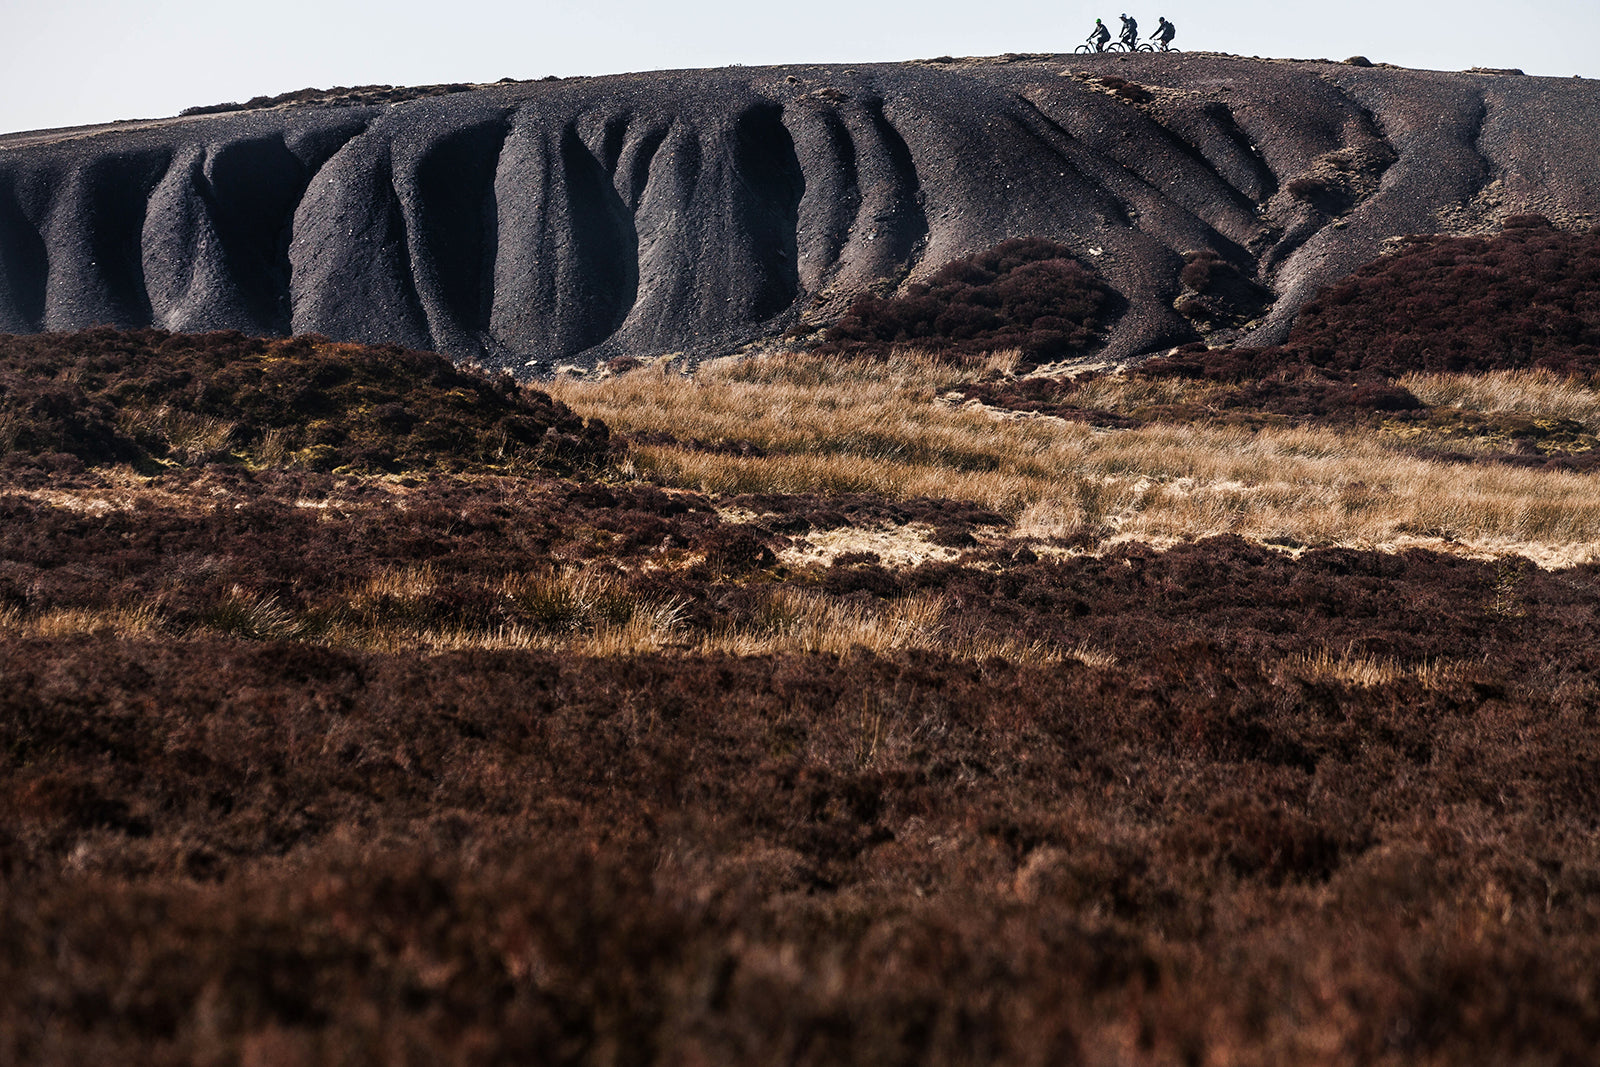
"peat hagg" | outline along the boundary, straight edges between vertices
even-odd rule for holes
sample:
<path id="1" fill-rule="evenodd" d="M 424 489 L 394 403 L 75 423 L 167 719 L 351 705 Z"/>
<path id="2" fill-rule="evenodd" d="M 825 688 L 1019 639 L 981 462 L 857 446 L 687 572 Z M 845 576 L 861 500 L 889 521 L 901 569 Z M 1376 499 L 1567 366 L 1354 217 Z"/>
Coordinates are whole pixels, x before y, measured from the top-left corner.
<path id="1" fill-rule="evenodd" d="M 1316 292 L 1377 257 L 1394 235 L 1470 231 L 1525 210 L 1576 225 L 1600 212 L 1600 175 L 1576 162 L 1594 157 L 1600 94 L 1590 82 L 1190 55 L 1029 57 L 838 67 L 739 68 L 507 84 L 399 101 L 302 102 L 49 134 L 0 136 L 0 330 L 22 333 L 106 324 L 391 342 L 535 375 L 556 365 L 685 351 L 704 356 L 835 322 L 858 297 L 925 280 L 946 264 L 1022 236 L 1060 243 L 1115 291 L 1124 309 L 1106 335 L 1102 356 L 1127 357 L 1227 330 L 1230 343 L 1276 344 Z M 1252 299 L 1202 308 L 1183 276 L 1198 259 L 1214 265 Z"/>

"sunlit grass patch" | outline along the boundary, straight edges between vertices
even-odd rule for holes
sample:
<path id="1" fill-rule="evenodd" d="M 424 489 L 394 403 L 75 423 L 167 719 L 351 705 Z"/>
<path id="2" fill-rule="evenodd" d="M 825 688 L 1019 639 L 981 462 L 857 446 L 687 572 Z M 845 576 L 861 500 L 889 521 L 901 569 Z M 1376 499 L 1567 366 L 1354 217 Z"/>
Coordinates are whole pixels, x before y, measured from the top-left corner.
<path id="1" fill-rule="evenodd" d="M 155 635 L 163 631 L 165 623 L 160 613 L 149 605 L 136 605 L 128 607 L 87 608 L 61 608 L 38 613 L 29 613 L 17 608 L 0 609 L 0 633 L 19 637 L 42 638 L 61 638 L 87 634 L 109 633 L 121 637 L 139 637 Z"/>
<path id="2" fill-rule="evenodd" d="M 945 598 L 935 594 L 916 594 L 873 605 L 836 599 L 815 592 L 780 587 L 771 591 L 754 620 L 704 635 L 696 651 L 748 655 L 826 653 L 839 655 L 864 651 L 878 656 L 908 649 L 942 652 L 974 662 L 998 657 L 1015 663 L 1046 664 L 1074 661 L 1099 668 L 1115 665 L 1115 657 L 1081 642 L 1068 648 L 1040 641 L 1024 642 L 1011 637 L 961 631 Z"/>
<path id="3" fill-rule="evenodd" d="M 1453 546 L 1528 544 L 1532 555 L 1600 542 L 1600 498 L 1587 474 L 1495 464 L 1472 465 L 1427 458 L 1400 441 L 1369 431 L 1287 424 L 1262 427 L 1156 422 L 1129 429 L 1100 429 L 1052 418 L 1003 418 L 978 405 L 954 405 L 940 401 L 964 372 L 912 354 L 883 363 L 800 355 L 710 363 L 694 377 L 653 369 L 599 382 L 559 381 L 551 391 L 575 410 L 645 439 L 628 456 L 632 471 L 665 484 L 717 495 L 749 493 L 875 493 L 898 499 L 927 495 L 973 501 L 1020 521 L 1022 529 L 1070 537 L 1087 530 L 1124 539 L 1191 540 L 1220 534 L 1293 539 L 1312 545 L 1383 546 L 1407 537 L 1434 536 Z M 1084 383 L 1086 405 L 1107 407 L 1203 402 L 1208 384 L 1110 376 Z M 1528 375 L 1522 393 L 1530 407 L 1544 396 L 1582 415 L 1581 389 Z M 1509 403 L 1518 381 L 1507 375 L 1508 385 L 1483 393 L 1482 402 Z M 743 451 L 705 446 L 737 440 L 752 446 Z M 1419 387 L 1444 391 L 1443 379 Z"/>
<path id="4" fill-rule="evenodd" d="M 1489 413 L 1510 413 L 1575 420 L 1591 432 L 1600 433 L 1600 381 L 1556 374 L 1543 368 L 1513 371 L 1499 371 L 1473 375 L 1451 374 L 1409 374 L 1396 381 L 1429 406 L 1444 406 Z"/>
<path id="5" fill-rule="evenodd" d="M 1324 648 L 1316 651 L 1290 655 L 1270 665 L 1270 672 L 1280 678 L 1292 678 L 1310 682 L 1331 682 L 1368 689 L 1391 686 L 1402 681 L 1412 681 L 1427 689 L 1438 689 L 1470 680 L 1480 672 L 1472 664 L 1449 660 L 1432 660 L 1408 664 L 1394 658 L 1355 653 L 1348 649 L 1336 654 L 1331 650 Z"/>

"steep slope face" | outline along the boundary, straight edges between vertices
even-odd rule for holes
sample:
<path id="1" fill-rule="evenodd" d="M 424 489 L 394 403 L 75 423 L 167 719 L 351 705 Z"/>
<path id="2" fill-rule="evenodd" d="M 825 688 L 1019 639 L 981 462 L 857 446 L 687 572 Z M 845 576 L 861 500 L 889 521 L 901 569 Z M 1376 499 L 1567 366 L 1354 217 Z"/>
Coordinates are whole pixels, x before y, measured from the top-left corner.
<path id="1" fill-rule="evenodd" d="M 1013 236 L 1037 236 L 1064 243 L 1128 300 L 1105 349 L 1118 358 L 1195 338 L 1197 324 L 1182 314 L 1185 257 L 1223 263 L 1265 287 L 1266 298 L 1223 332 L 1236 343 L 1273 343 L 1316 290 L 1375 257 L 1395 234 L 1472 231 L 1505 214 L 1531 210 L 1574 224 L 1600 214 L 1600 90 L 1595 83 L 1193 55 L 1030 57 L 855 67 L 738 68 L 515 84 L 377 106 L 304 105 L 0 138 L 0 331 L 64 330 L 96 323 L 392 341 L 532 373 L 621 354 L 718 353 L 791 328 L 829 323 L 862 291 L 885 291 Z"/>

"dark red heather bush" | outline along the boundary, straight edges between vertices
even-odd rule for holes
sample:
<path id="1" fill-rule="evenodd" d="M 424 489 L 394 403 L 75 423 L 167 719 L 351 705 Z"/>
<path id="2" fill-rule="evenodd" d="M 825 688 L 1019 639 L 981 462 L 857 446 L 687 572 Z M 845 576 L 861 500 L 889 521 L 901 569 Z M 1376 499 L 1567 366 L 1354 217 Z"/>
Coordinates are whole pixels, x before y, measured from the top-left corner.
<path id="1" fill-rule="evenodd" d="M 1379 259 L 1325 290 L 1302 310 L 1284 347 L 1236 354 L 1258 378 L 1290 365 L 1332 373 L 1396 377 L 1412 371 L 1473 372 L 1538 367 L 1572 375 L 1600 372 L 1600 231 L 1577 233 L 1557 230 L 1539 216 L 1511 216 L 1496 238 L 1409 237 L 1398 253 Z M 1206 358 L 1213 362 L 1232 357 L 1220 354 Z"/>
<path id="2" fill-rule="evenodd" d="M 1133 373 L 1151 377 L 1181 377 L 1238 385 L 1240 389 L 1209 400 L 1222 408 L 1349 421 L 1376 413 L 1415 413 L 1422 405 L 1392 379 L 1417 371 L 1470 373 L 1536 367 L 1573 375 L 1600 374 L 1600 228 L 1583 234 L 1556 230 L 1542 216 L 1508 216 L 1501 235 L 1491 238 L 1410 237 L 1398 252 L 1375 261 L 1327 289 L 1302 310 L 1285 345 L 1258 349 L 1209 349 L 1197 343 L 1142 363 Z M 1070 406 L 1069 386 L 1050 399 L 1058 406 Z M 1197 269 L 1190 284 L 1203 281 Z M 1581 458 L 1553 462 L 1581 463 Z"/>
<path id="3" fill-rule="evenodd" d="M 894 347 L 917 347 L 953 360 L 972 359 L 1000 349 L 1019 348 L 1028 363 L 1043 363 L 1081 353 L 1101 339 L 1101 332 L 1118 306 L 1117 294 L 1075 260 L 1067 247 L 1038 238 L 1019 238 L 1005 241 L 986 252 L 946 264 L 925 281 L 911 285 L 904 295 L 888 298 L 862 296 L 828 332 L 817 351 L 885 356 Z"/>
<path id="4" fill-rule="evenodd" d="M 1591 373 L 1600 368 L 1600 233 L 1559 232 L 1538 216 L 1512 216 L 1495 238 L 1412 238 L 1395 254 L 1375 262 L 1326 290 L 1302 311 L 1287 343 L 1310 364 L 1344 370 L 1370 370 L 1393 376 L 1416 370 L 1464 372 L 1539 367 L 1565 373 Z"/>
<path id="5" fill-rule="evenodd" d="M 544 393 L 455 367 L 441 356 L 399 348 L 336 343 L 312 335 L 277 341 L 228 332 L 190 335 L 97 328 L 74 333 L 0 337 L 0 420 L 13 438 L 1 461 L 10 466 L 37 466 L 62 453 L 89 465 L 130 462 L 147 465 L 234 460 L 326 470 L 382 471 L 524 465 L 566 472 L 603 461 L 610 445 L 603 423 L 583 420 Z M 183 447 L 183 416 L 203 418 L 227 431 L 225 440 L 196 454 Z"/>
<path id="6" fill-rule="evenodd" d="M 1214 252 L 1207 250 L 1186 252 L 1180 278 L 1186 289 L 1175 304 L 1175 309 L 1192 320 L 1214 326 L 1239 325 L 1258 315 L 1268 302 L 1269 294 L 1266 289 Z"/>

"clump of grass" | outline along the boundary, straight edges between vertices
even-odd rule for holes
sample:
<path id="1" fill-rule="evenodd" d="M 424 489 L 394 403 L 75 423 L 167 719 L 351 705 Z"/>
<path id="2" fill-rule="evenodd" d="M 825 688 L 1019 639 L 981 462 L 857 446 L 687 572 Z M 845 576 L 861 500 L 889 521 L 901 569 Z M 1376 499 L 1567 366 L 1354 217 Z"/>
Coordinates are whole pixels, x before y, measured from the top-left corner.
<path id="1" fill-rule="evenodd" d="M 536 630 L 552 634 L 592 632 L 608 627 L 627 626 L 643 608 L 646 615 L 655 613 L 658 606 L 642 604 L 617 577 L 594 572 L 566 569 L 558 571 L 507 576 L 500 591 Z"/>
<path id="2" fill-rule="evenodd" d="M 492 627 L 454 626 L 416 626 L 397 624 L 362 628 L 347 626 L 334 627 L 318 637 L 319 643 L 336 647 L 352 647 L 387 653 L 414 652 L 455 652 L 472 650 L 561 652 L 575 656 L 610 657 L 659 652 L 678 648 L 685 601 L 676 597 L 661 601 L 642 599 L 633 602 L 623 622 L 602 622 L 582 630 L 555 632 L 523 624 L 507 623 Z"/>
<path id="3" fill-rule="evenodd" d="M 1430 660 L 1409 665 L 1394 658 L 1355 653 L 1348 648 L 1337 654 L 1324 647 L 1314 652 L 1293 654 L 1268 665 L 1269 672 L 1280 678 L 1292 678 L 1313 682 L 1333 682 L 1348 686 L 1369 689 L 1391 686 L 1402 681 L 1413 681 L 1429 690 L 1442 689 L 1472 678 L 1475 673 L 1469 664 L 1447 660 Z"/>
<path id="4" fill-rule="evenodd" d="M 203 632 L 211 632 L 254 640 L 286 640 L 297 636 L 301 630 L 301 623 L 294 611 L 280 603 L 275 596 L 252 594 L 235 585 L 225 598 L 210 606 L 202 615 L 199 629 Z"/>
<path id="5" fill-rule="evenodd" d="M 861 648 L 879 655 L 904 648 L 933 646 L 945 625 L 945 603 L 937 596 L 911 596 L 875 608 L 844 602 L 815 593 L 784 588 L 770 595 L 750 625 L 707 635 L 701 650 L 750 655 L 790 652 L 811 653 L 815 652 L 842 653 Z"/>
<path id="6" fill-rule="evenodd" d="M 0 633 L 23 637 L 54 639 L 86 634 L 109 634 L 121 637 L 151 636 L 165 631 L 166 619 L 151 605 L 139 604 L 124 607 L 88 608 L 60 608 L 32 614 L 15 607 L 0 609 Z"/>
<path id="7" fill-rule="evenodd" d="M 1578 423 L 1591 433 L 1600 433 L 1600 382 L 1592 378 L 1566 376 L 1541 368 L 1471 374 L 1411 373 L 1396 381 L 1429 406 L 1448 407 L 1493 414 L 1510 413 L 1553 419 L 1567 419 Z"/>
<path id="8" fill-rule="evenodd" d="M 118 429 L 136 441 L 154 456 L 185 464 L 196 464 L 227 457 L 238 429 L 238 422 L 175 408 L 167 404 L 160 404 L 153 408 L 128 408 L 119 410 L 116 421 Z"/>
<path id="9" fill-rule="evenodd" d="M 812 591 L 781 587 L 771 591 L 746 623 L 706 633 L 694 650 L 699 654 L 726 653 L 740 656 L 821 653 L 838 655 L 865 652 L 878 656 L 909 649 L 942 652 L 960 659 L 978 661 L 998 659 L 1025 664 L 1056 664 L 1072 661 L 1095 667 L 1113 666 L 1117 659 L 1082 642 L 1068 649 L 1041 641 L 1026 642 L 1013 637 L 968 632 L 955 625 L 948 600 L 937 594 L 917 593 L 869 604 L 836 598 Z"/>

